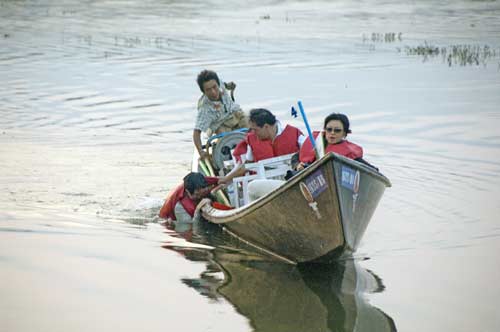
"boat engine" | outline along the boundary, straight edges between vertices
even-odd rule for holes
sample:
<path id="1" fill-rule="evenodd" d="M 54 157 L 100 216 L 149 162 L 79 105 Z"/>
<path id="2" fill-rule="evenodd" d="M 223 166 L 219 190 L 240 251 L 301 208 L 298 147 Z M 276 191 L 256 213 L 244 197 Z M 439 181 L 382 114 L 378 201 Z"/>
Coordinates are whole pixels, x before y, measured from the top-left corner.
<path id="1" fill-rule="evenodd" d="M 232 156 L 231 152 L 236 146 L 240 142 L 245 138 L 246 131 L 240 129 L 235 131 L 228 132 L 217 135 L 209 139 L 209 143 L 207 143 L 212 145 L 212 160 L 215 166 L 219 171 L 222 170 L 224 171 L 224 161 L 232 160 Z"/>

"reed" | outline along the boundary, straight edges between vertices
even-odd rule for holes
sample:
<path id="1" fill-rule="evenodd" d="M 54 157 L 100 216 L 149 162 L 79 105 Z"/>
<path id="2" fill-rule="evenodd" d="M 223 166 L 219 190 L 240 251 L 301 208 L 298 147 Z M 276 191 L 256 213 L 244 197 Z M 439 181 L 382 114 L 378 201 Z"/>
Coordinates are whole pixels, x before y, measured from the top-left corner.
<path id="1" fill-rule="evenodd" d="M 425 62 L 433 58 L 441 57 L 444 63 L 447 63 L 449 67 L 454 66 L 480 65 L 487 66 L 488 62 L 498 59 L 500 66 L 500 49 L 496 49 L 488 45 L 479 45 L 463 44 L 444 46 L 439 47 L 431 44 L 429 44 L 426 40 L 423 45 L 413 46 L 405 46 L 404 51 L 407 56 L 417 56 L 422 57 L 424 62 Z"/>

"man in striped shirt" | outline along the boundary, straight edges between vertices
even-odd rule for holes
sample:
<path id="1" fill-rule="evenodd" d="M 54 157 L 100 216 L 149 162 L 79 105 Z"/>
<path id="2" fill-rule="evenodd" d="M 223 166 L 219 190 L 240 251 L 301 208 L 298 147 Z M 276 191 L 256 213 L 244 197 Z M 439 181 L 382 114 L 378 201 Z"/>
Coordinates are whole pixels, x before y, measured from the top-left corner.
<path id="1" fill-rule="evenodd" d="M 234 90 L 236 85 L 232 82 L 222 84 L 217 74 L 213 71 L 208 70 L 204 70 L 197 76 L 197 82 L 202 93 L 203 93 L 198 102 L 198 111 L 193 132 L 193 141 L 202 159 L 208 156 L 208 152 L 203 150 L 201 140 L 201 132 L 205 132 L 208 136 L 219 133 L 247 127 L 247 120 L 241 108 L 233 99 L 229 92 Z"/>

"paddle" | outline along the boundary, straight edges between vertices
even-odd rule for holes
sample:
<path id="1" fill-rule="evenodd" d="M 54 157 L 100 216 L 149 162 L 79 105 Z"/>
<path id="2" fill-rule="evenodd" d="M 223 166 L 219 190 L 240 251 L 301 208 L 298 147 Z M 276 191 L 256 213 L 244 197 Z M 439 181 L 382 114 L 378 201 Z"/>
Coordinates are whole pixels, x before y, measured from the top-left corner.
<path id="1" fill-rule="evenodd" d="M 298 101 L 298 106 L 302 117 L 306 127 L 310 141 L 315 152 L 317 160 L 318 159 L 320 159 L 320 155 L 314 138 L 307 119 L 301 100 Z M 291 114 L 292 116 L 297 117 L 297 112 L 293 106 L 292 105 Z"/>
<path id="2" fill-rule="evenodd" d="M 204 159 L 199 159 L 199 164 L 205 176 L 210 176 L 215 177 L 216 175 L 214 170 L 208 157 Z M 228 198 L 227 198 L 225 194 L 221 189 L 222 187 L 223 186 L 219 185 L 213 189 L 212 188 L 212 192 L 216 195 L 217 199 L 221 201 L 224 204 L 229 206 L 231 205 Z"/>
<path id="3" fill-rule="evenodd" d="M 233 102 L 235 101 L 234 93 L 235 87 L 236 89 L 236 84 L 233 82 L 225 82 L 224 85 L 227 90 L 230 90 L 230 95 Z"/>
<path id="4" fill-rule="evenodd" d="M 206 165 L 205 164 L 204 160 L 201 160 L 200 158 L 199 163 L 200 167 L 205 176 L 211 176 L 209 171 Z"/>

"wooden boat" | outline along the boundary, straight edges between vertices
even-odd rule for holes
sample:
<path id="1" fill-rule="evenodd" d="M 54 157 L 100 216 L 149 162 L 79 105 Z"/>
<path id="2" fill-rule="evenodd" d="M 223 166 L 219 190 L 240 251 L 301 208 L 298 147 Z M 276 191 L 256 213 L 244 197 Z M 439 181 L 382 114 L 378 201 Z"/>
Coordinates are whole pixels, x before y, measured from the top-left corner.
<path id="1" fill-rule="evenodd" d="M 202 209 L 202 216 L 208 221 L 223 226 L 226 231 L 248 244 L 270 255 L 293 264 L 308 262 L 330 262 L 342 255 L 351 253 L 356 250 L 371 218 L 386 188 L 391 186 L 390 181 L 382 174 L 363 164 L 336 154 L 329 153 L 273 191 L 249 204 L 230 210 L 219 210 L 207 204 Z"/>

